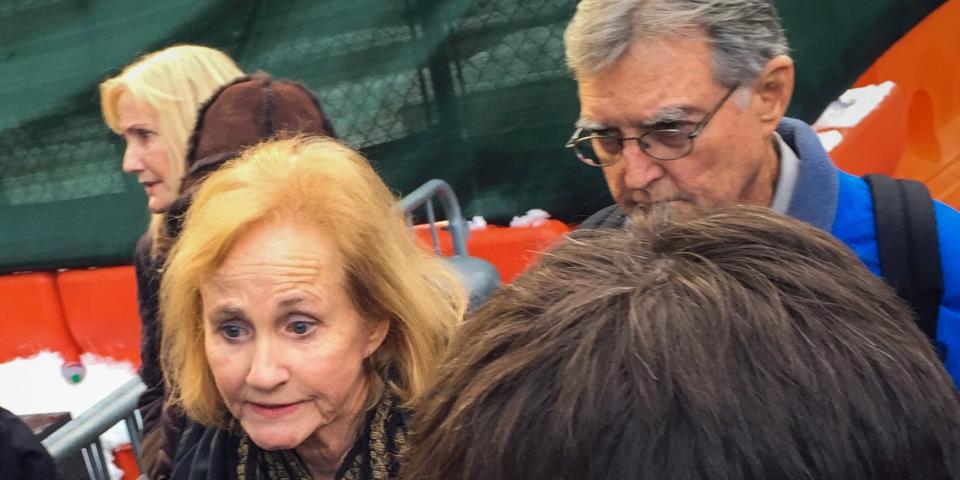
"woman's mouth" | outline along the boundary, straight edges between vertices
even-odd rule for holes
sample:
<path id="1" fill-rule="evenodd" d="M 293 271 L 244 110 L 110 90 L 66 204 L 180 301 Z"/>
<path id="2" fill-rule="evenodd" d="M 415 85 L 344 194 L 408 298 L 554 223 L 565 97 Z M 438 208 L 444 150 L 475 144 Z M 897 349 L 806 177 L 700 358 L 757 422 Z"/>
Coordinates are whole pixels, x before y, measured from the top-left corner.
<path id="1" fill-rule="evenodd" d="M 267 404 L 248 402 L 248 404 L 253 411 L 259 415 L 273 418 L 285 416 L 297 410 L 301 402 L 290 403 L 286 404 Z"/>

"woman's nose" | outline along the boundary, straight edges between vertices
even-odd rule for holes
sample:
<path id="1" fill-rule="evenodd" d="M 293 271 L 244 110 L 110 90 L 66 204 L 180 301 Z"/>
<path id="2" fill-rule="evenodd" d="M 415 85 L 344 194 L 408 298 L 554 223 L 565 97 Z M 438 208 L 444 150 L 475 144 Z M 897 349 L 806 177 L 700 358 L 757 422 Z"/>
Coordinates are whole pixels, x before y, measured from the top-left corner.
<path id="1" fill-rule="evenodd" d="M 258 340 L 247 376 L 247 384 L 259 390 L 269 391 L 274 389 L 288 381 L 291 375 L 283 357 L 282 349 L 275 348 L 268 339 Z"/>
<path id="2" fill-rule="evenodd" d="M 141 158 L 142 153 L 140 148 L 135 145 L 128 144 L 125 149 L 122 164 L 122 172 L 134 174 L 143 171 L 144 167 Z"/>

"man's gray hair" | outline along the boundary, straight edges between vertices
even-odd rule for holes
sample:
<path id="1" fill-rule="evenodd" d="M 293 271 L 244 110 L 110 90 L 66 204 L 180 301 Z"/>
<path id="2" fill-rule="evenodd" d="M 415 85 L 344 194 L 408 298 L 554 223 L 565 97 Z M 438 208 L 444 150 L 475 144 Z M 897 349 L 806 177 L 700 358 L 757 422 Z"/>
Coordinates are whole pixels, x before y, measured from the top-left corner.
<path id="1" fill-rule="evenodd" d="M 771 0 L 581 0 L 564 36 L 567 62 L 576 77 L 593 76 L 609 67 L 622 56 L 634 41 L 660 38 L 699 30 L 706 32 L 714 53 L 714 73 L 717 80 L 726 86 L 752 83 L 772 57 L 790 52 L 776 8 Z"/>

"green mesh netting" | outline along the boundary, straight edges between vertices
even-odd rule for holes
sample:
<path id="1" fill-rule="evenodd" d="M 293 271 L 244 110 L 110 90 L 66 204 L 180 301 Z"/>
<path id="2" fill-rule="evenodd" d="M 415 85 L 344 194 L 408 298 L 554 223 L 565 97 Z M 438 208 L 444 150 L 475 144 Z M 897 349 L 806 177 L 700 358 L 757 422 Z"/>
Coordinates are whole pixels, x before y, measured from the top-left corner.
<path id="1" fill-rule="evenodd" d="M 533 207 L 544 208 L 563 220 L 576 221 L 610 202 L 599 172 L 582 166 L 562 146 L 577 115 L 576 89 L 563 63 L 562 32 L 577 3 L 571 0 L 382 0 L 306 1 L 172 0 L 134 3 L 121 0 L 5 0 L 0 7 L 0 271 L 126 263 L 147 220 L 142 189 L 119 171 L 123 145 L 101 122 L 96 90 L 98 83 L 140 54 L 181 42 L 202 43 L 227 50 L 243 68 L 303 81 L 319 95 L 338 132 L 349 143 L 363 150 L 399 195 L 434 177 L 446 179 L 457 191 L 466 214 L 502 221 Z M 778 0 L 798 66 L 798 83 L 791 113 L 810 121 L 892 43 L 944 0 Z"/>

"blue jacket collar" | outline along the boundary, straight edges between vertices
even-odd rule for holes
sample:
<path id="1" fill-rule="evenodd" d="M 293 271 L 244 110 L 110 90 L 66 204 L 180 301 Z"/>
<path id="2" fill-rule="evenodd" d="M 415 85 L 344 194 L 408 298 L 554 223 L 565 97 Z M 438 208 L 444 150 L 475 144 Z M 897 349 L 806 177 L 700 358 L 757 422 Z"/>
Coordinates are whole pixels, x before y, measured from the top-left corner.
<path id="1" fill-rule="evenodd" d="M 791 201 L 786 213 L 792 217 L 806 222 L 828 232 L 832 230 L 836 214 L 839 192 L 839 174 L 817 136 L 810 126 L 799 120 L 785 117 L 779 124 L 777 131 L 800 158 L 797 180 Z"/>

